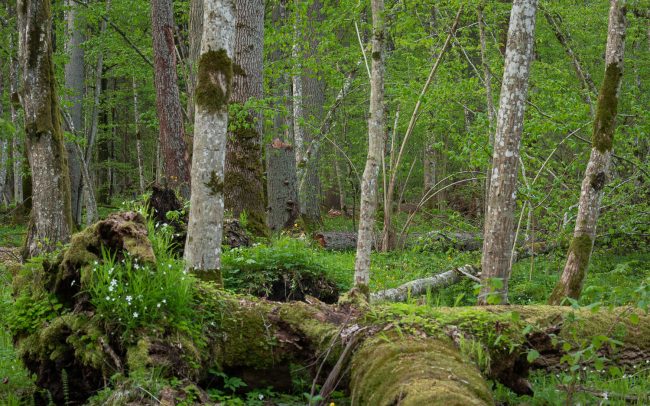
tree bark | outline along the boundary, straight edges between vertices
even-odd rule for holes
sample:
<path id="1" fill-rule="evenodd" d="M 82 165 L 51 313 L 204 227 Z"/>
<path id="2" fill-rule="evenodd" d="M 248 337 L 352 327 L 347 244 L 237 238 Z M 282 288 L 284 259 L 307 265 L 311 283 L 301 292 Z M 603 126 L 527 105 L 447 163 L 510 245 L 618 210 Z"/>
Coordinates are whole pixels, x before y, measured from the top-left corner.
<path id="1" fill-rule="evenodd" d="M 66 44 L 65 49 L 69 59 L 65 66 L 65 87 L 67 92 L 66 97 L 67 101 L 70 105 L 69 114 L 75 130 L 82 134 L 84 124 L 82 115 L 84 92 L 84 51 L 81 45 L 84 41 L 83 28 L 78 13 L 79 5 L 71 0 L 66 0 L 65 3 L 68 8 L 66 18 Z M 77 154 L 77 146 L 74 140 L 66 143 L 70 177 L 72 213 L 75 224 L 81 224 L 83 200 L 83 183 L 80 164 L 80 158 Z"/>
<path id="2" fill-rule="evenodd" d="M 190 173 L 189 152 L 186 144 L 176 66 L 177 62 L 174 38 L 174 26 L 172 4 L 172 0 L 152 0 L 151 10 L 154 58 L 154 80 L 156 91 L 156 105 L 159 124 L 161 149 L 165 179 L 169 186 L 179 191 L 185 199 L 189 199 L 190 187 Z"/>
<path id="3" fill-rule="evenodd" d="M 260 108 L 248 108 L 244 115 L 238 115 L 239 119 L 230 126 L 233 130 L 229 133 L 227 145 L 224 190 L 225 206 L 236 219 L 242 212 L 246 212 L 248 220 L 247 228 L 255 235 L 264 236 L 268 234 L 266 222 L 265 200 L 263 184 L 263 174 L 261 136 L 263 120 Z M 236 20 L 233 80 L 231 103 L 235 103 L 244 108 L 245 103 L 263 99 L 263 52 L 264 30 L 264 4 L 262 0 L 247 1 L 236 0 Z"/>
<path id="4" fill-rule="evenodd" d="M 197 62 L 200 54 L 200 48 L 202 35 L 203 15 L 203 0 L 190 0 L 189 31 L 189 47 L 188 70 L 187 97 L 187 107 L 188 121 L 194 123 L 195 101 L 196 75 Z"/>
<path id="5" fill-rule="evenodd" d="M 184 254 L 187 267 L 209 279 L 221 284 L 220 261 L 224 206 L 224 170 L 228 121 L 228 104 L 232 88 L 233 68 L 232 59 L 234 55 L 236 14 L 234 0 L 205 0 L 204 5 L 204 19 L 200 58 L 198 64 L 198 77 L 196 93 L 195 128 L 193 147 L 192 191 L 191 195 L 187 237 Z"/>
<path id="6" fill-rule="evenodd" d="M 25 116 L 26 147 L 32 175 L 32 218 L 27 237 L 25 251 L 26 256 L 33 256 L 56 249 L 58 245 L 69 240 L 72 227 L 71 204 L 66 151 L 64 146 L 63 131 L 61 126 L 52 57 L 51 7 L 50 0 L 19 0 L 17 6 L 19 34 L 19 53 L 23 76 L 23 105 Z"/>
<path id="7" fill-rule="evenodd" d="M 278 138 L 266 148 L 267 178 L 268 210 L 267 220 L 269 229 L 273 232 L 277 233 L 285 229 L 293 226 L 299 215 L 298 196 L 297 184 L 295 166 L 295 154 L 291 145 L 282 143 Z"/>
<path id="8" fill-rule="evenodd" d="M 24 199 L 23 186 L 23 144 L 20 129 L 21 125 L 19 118 L 19 98 L 18 94 L 19 72 L 19 61 L 15 54 L 16 44 L 15 45 L 16 35 L 12 34 L 10 38 L 11 59 L 10 62 L 10 89 L 11 111 L 11 120 L 14 127 L 14 132 L 12 140 L 13 182 L 14 180 L 13 191 L 14 204 L 18 205 L 22 204 Z M 15 12 L 11 9 L 11 13 Z"/>
<path id="9" fill-rule="evenodd" d="M 508 283 L 511 266 L 510 262 L 514 227 L 514 219 L 519 151 L 521 136 L 523 129 L 525 104 L 527 99 L 529 70 L 533 51 L 536 7 L 538 0 L 514 0 L 511 13 L 506 54 L 492 164 L 492 170 L 485 223 L 482 265 L 482 286 L 477 303 L 484 305 L 488 303 L 488 295 L 495 294 L 504 305 L 507 301 Z M 502 287 L 489 286 L 494 278 L 502 279 Z"/>
<path id="10" fill-rule="evenodd" d="M 0 138 L 0 204 L 4 204 L 8 205 L 11 201 L 10 191 L 8 185 L 7 178 L 9 159 L 8 141 L 3 138 Z M 0 69 L 0 119 L 4 114 L 4 108 L 3 103 L 4 99 L 4 82 L 3 71 Z"/>
<path id="11" fill-rule="evenodd" d="M 145 190 L 144 164 L 143 160 L 142 141 L 142 137 L 140 129 L 140 119 L 138 105 L 138 95 L 135 77 L 132 77 L 133 102 L 134 116 L 134 121 L 136 136 L 136 143 L 137 163 L 138 167 L 139 189 L 140 194 L 144 194 Z"/>
<path id="12" fill-rule="evenodd" d="M 384 18 L 384 0 L 371 0 L 373 25 L 372 46 L 372 62 L 370 84 L 370 116 L 368 122 L 369 145 L 367 158 L 361 186 L 361 202 L 355 267 L 354 286 L 367 295 L 370 276 L 370 258 L 375 222 L 375 214 L 377 206 L 377 181 L 381 157 L 384 150 L 385 128 L 384 93 L 384 61 L 386 32 Z"/>
<path id="13" fill-rule="evenodd" d="M 578 299 L 580 295 L 593 248 L 601 202 L 605 186 L 609 179 L 613 140 L 616 127 L 617 108 L 622 79 L 626 28 L 625 7 L 623 0 L 611 0 L 605 62 L 605 74 L 598 99 L 593 131 L 591 154 L 582 184 L 575 227 L 563 272 L 549 300 L 550 304 L 559 304 L 567 297 Z"/>

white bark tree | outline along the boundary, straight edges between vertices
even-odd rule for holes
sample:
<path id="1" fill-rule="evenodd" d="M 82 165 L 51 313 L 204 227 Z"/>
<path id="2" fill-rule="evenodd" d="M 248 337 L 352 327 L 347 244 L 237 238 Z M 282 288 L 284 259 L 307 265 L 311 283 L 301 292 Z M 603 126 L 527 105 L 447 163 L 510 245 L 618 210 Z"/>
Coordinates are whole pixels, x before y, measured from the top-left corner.
<path id="1" fill-rule="evenodd" d="M 14 203 L 17 205 L 23 203 L 23 163 L 23 142 L 21 133 L 19 129 L 20 125 L 18 106 L 18 98 L 19 63 L 13 51 L 14 47 L 15 35 L 11 35 L 10 45 L 12 46 L 10 69 L 10 99 L 12 100 L 11 107 L 11 120 L 15 130 L 12 141 L 13 178 L 14 182 L 13 193 Z"/>
<path id="2" fill-rule="evenodd" d="M 508 282 L 511 266 L 510 260 L 512 248 L 518 164 L 520 143 L 524 120 L 524 112 L 527 99 L 529 71 L 533 50 L 535 23 L 537 0 L 514 0 L 510 17 L 504 69 L 495 137 L 492 167 L 485 222 L 482 264 L 482 287 L 478 300 L 478 304 L 487 304 L 492 294 L 499 298 L 501 303 L 507 303 Z M 500 279 L 501 283 L 497 284 L 494 279 Z"/>
<path id="3" fill-rule="evenodd" d="M 560 304 L 565 297 L 579 298 L 590 259 L 596 234 L 596 229 L 603 192 L 609 178 L 613 140 L 616 127 L 617 108 L 623 71 L 626 25 L 624 0 L 611 0 L 605 62 L 605 76 L 599 93 L 593 131 L 591 154 L 582 184 L 574 233 L 563 272 L 549 300 L 550 304 Z"/>
<path id="4" fill-rule="evenodd" d="M 355 288 L 367 295 L 370 276 L 370 259 L 375 223 L 375 214 L 377 207 L 377 188 L 378 174 L 384 149 L 385 127 L 384 94 L 384 71 L 385 41 L 384 4 L 383 0 L 371 0 L 373 25 L 372 42 L 372 60 L 370 84 L 371 88 L 370 95 L 370 115 L 368 123 L 369 145 L 367 158 L 361 186 L 361 199 L 354 281 Z"/>
<path id="5" fill-rule="evenodd" d="M 185 260 L 188 268 L 211 280 L 221 282 L 220 265 L 221 244 L 223 229 L 224 198 L 223 192 L 227 126 L 228 122 L 228 103 L 231 91 L 233 72 L 232 60 L 234 52 L 235 34 L 235 0 L 204 0 L 204 20 L 196 90 L 195 124 L 191 178 L 191 195 L 187 237 L 185 249 Z"/>

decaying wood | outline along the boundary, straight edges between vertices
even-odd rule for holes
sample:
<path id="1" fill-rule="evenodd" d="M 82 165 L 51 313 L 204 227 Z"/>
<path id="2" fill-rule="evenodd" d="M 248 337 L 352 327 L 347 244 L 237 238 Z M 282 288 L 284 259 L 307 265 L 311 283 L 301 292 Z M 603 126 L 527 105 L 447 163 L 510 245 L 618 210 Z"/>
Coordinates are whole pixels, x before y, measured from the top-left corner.
<path id="1" fill-rule="evenodd" d="M 369 294 L 371 302 L 390 301 L 397 302 L 406 301 L 409 296 L 418 296 L 430 291 L 440 289 L 456 283 L 466 277 L 475 278 L 479 273 L 479 269 L 472 265 L 466 265 L 429 277 L 408 282 L 396 288 L 381 291 Z"/>
<path id="2" fill-rule="evenodd" d="M 616 351 L 607 348 L 607 358 L 617 362 L 645 363 L 650 357 L 650 316 L 637 311 L 639 322 L 633 325 L 628 317 L 635 309 L 617 308 L 597 312 L 552 306 L 501 306 L 442 308 L 422 308 L 414 320 L 404 308 L 394 304 L 370 305 L 328 305 L 308 297 L 305 302 L 281 303 L 230 294 L 207 282 L 196 281 L 197 302 L 207 317 L 214 312 L 214 326 L 206 319 L 202 331 L 200 352 L 191 337 L 181 332 L 162 336 L 141 328 L 127 344 L 121 344 L 110 324 L 103 323 L 84 294 L 76 294 L 86 288 L 80 272 L 94 261 L 99 260 L 97 244 L 107 244 L 119 258 L 126 252 L 145 261 L 151 251 L 142 217 L 134 213 L 119 213 L 72 237 L 71 247 L 52 263 L 44 263 L 41 272 L 34 268 L 16 280 L 22 288 L 56 296 L 64 307 L 38 330 L 14 333 L 17 348 L 27 367 L 37 375 L 37 383 L 51 392 L 55 402 L 83 402 L 86 396 L 102 388 L 118 366 L 124 369 L 126 378 L 136 367 L 160 371 L 168 378 L 175 377 L 197 383 L 207 370 L 217 365 L 230 376 L 240 376 L 251 388 L 270 385 L 285 389 L 292 381 L 288 363 L 310 366 L 325 357 L 323 376 L 330 376 L 328 388 L 339 374 L 350 376 L 340 381 L 348 386 L 354 404 L 390 405 L 456 404 L 485 405 L 493 403 L 486 378 L 494 379 L 521 393 L 528 388 L 526 377 L 531 366 L 526 360 L 528 349 L 536 349 L 549 364 L 532 366 L 546 368 L 554 367 L 563 354 L 561 344 L 553 345 L 552 334 L 561 342 L 575 336 L 606 334 L 621 342 Z M 490 368 L 481 372 L 459 348 L 462 340 L 473 340 L 490 354 Z M 514 346 L 512 352 L 486 339 L 485 330 L 496 331 Z M 65 365 L 68 376 L 68 398 L 63 390 L 60 365 Z M 90 352 L 96 343 L 102 351 L 93 354 L 93 362 L 79 345 L 80 341 Z M 522 336 L 521 332 L 528 323 L 535 328 L 530 334 Z M 51 280 L 59 280 L 69 289 L 56 289 Z M 91 345 L 77 339 L 82 336 L 96 337 Z M 519 313 L 519 322 L 512 317 L 512 313 Z M 625 335 L 611 332 L 626 329 Z M 58 348 L 55 354 L 46 348 Z M 162 398 L 164 387 L 156 397 Z M 93 328 L 91 336 L 85 329 Z"/>

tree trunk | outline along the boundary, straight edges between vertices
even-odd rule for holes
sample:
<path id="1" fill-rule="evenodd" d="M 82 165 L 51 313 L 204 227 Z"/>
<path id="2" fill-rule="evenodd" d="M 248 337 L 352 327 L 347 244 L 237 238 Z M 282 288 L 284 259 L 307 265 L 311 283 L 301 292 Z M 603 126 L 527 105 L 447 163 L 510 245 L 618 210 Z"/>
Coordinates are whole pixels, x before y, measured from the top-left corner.
<path id="1" fill-rule="evenodd" d="M 484 76 L 486 95 L 486 105 L 488 121 L 488 140 L 491 151 L 494 145 L 494 133 L 493 131 L 495 119 L 495 110 L 492 91 L 492 76 L 489 65 L 487 54 L 485 27 L 485 23 L 483 15 L 483 6 L 481 5 L 478 9 L 478 20 L 480 44 L 481 61 L 484 71 Z M 487 203 L 490 187 L 490 180 L 492 168 L 490 163 L 488 162 L 486 173 L 485 190 L 485 213 L 487 209 Z"/>
<path id="2" fill-rule="evenodd" d="M 369 117 L 368 125 L 369 141 L 368 153 L 361 186 L 361 202 L 355 267 L 354 286 L 367 295 L 370 276 L 370 258 L 375 222 L 375 214 L 377 206 L 377 181 L 380 163 L 384 149 L 385 127 L 384 94 L 384 75 L 385 39 L 384 4 L 383 0 L 371 0 L 373 24 L 372 47 L 372 63 L 370 83 L 371 87 Z"/>
<path id="3" fill-rule="evenodd" d="M 190 0 L 189 31 L 189 47 L 188 70 L 187 97 L 187 107 L 188 121 L 194 123 L 195 101 L 196 73 L 197 62 L 200 54 L 200 49 L 203 26 L 203 0 Z"/>
<path id="4" fill-rule="evenodd" d="M 224 182 L 224 170 L 228 121 L 228 104 L 232 88 L 235 27 L 236 17 L 234 0 L 205 0 L 204 5 L 204 19 L 200 58 L 198 64 L 198 77 L 196 93 L 195 128 L 193 152 L 190 210 L 188 224 L 188 232 L 184 255 L 187 267 L 197 272 L 202 276 L 221 284 L 220 259 L 223 228 L 224 200 L 223 194 Z"/>
<path id="5" fill-rule="evenodd" d="M 82 113 L 84 93 L 84 51 L 82 47 L 84 40 L 83 30 L 78 14 L 79 5 L 71 0 L 66 0 L 67 13 L 66 18 L 66 52 L 69 59 L 65 67 L 65 87 L 68 92 L 67 101 L 70 105 L 69 113 L 74 131 L 83 134 L 83 118 Z M 83 200 L 83 183 L 81 171 L 80 158 L 77 154 L 77 146 L 74 140 L 66 143 L 70 176 L 72 212 L 73 220 L 77 225 L 81 224 Z M 101 23 L 105 26 L 106 22 Z"/>
<path id="6" fill-rule="evenodd" d="M 301 33 L 301 19 L 298 0 L 294 0 L 294 28 L 292 50 L 291 56 L 293 64 L 293 71 L 291 76 L 292 84 L 292 105 L 293 145 L 297 170 L 297 179 L 299 180 L 303 178 L 304 158 L 304 131 L 303 127 L 304 123 L 303 96 L 302 71 L 302 65 L 301 61 L 302 57 L 300 43 L 303 41 Z"/>
<path id="7" fill-rule="evenodd" d="M 14 127 L 14 132 L 12 140 L 13 182 L 14 180 L 13 191 L 14 203 L 18 205 L 22 204 L 24 199 L 23 186 L 23 152 L 19 118 L 18 103 L 19 62 L 14 53 L 15 47 L 15 35 L 11 35 L 10 44 L 11 48 L 10 73 L 10 85 L 11 115 L 11 120 Z"/>
<path id="8" fill-rule="evenodd" d="M 527 100 L 529 69 L 533 51 L 536 7 L 538 0 L 514 0 L 511 13 L 506 55 L 495 138 L 490 185 L 485 223 L 482 265 L 482 287 L 477 303 L 484 305 L 488 303 L 488 295 L 497 294 L 490 298 L 490 303 L 494 301 L 493 297 L 505 304 L 507 300 L 508 282 L 511 266 L 510 261 L 512 248 L 519 150 L 524 118 L 524 108 Z M 502 286 L 491 286 L 493 278 L 501 278 Z"/>
<path id="9" fill-rule="evenodd" d="M 0 138 L 0 204 L 4 204 L 8 205 L 11 201 L 7 176 L 8 170 L 9 159 L 8 141 L 3 138 Z M 4 114 L 3 102 L 5 101 L 4 95 L 4 82 L 3 71 L 0 69 L 0 119 Z"/>
<path id="10" fill-rule="evenodd" d="M 72 227 L 70 187 L 63 133 L 60 120 L 52 57 L 51 9 L 50 0 L 19 0 L 17 7 L 19 34 L 19 53 L 23 76 L 23 106 L 25 113 L 26 146 L 31 169 L 32 181 L 32 218 L 27 237 L 25 251 L 26 256 L 33 256 L 56 249 L 58 245 L 69 240 Z"/>
<path id="11" fill-rule="evenodd" d="M 291 145 L 282 143 L 278 138 L 266 148 L 267 178 L 268 212 L 267 220 L 269 229 L 273 232 L 277 233 L 285 229 L 293 226 L 299 215 L 298 196 L 295 166 L 295 154 Z"/>
<path id="12" fill-rule="evenodd" d="M 564 270 L 549 300 L 550 304 L 560 304 L 566 296 L 577 299 L 580 295 L 593 248 L 602 196 L 609 177 L 613 140 L 616 127 L 616 116 L 623 71 L 626 24 L 624 1 L 618 0 L 611 0 L 607 43 L 605 60 L 606 70 L 598 99 L 592 139 L 592 148 L 590 157 L 582 184 L 574 233 L 569 249 Z"/>
<path id="13" fill-rule="evenodd" d="M 144 163 L 143 160 L 142 141 L 142 137 L 140 129 L 140 119 L 138 105 L 138 96 L 136 82 L 134 76 L 132 79 L 133 101 L 134 117 L 134 121 L 136 137 L 136 143 L 137 163 L 138 167 L 139 189 L 140 194 L 144 194 L 145 190 Z"/>
<path id="14" fill-rule="evenodd" d="M 177 63 L 174 36 L 174 28 L 172 0 L 152 0 L 151 7 L 154 59 L 154 80 L 156 91 L 156 103 L 159 125 L 161 149 L 165 179 L 168 185 L 174 189 L 179 191 L 185 199 L 189 199 L 190 189 L 190 173 L 189 152 L 186 144 L 176 67 Z"/>
<path id="15" fill-rule="evenodd" d="M 246 212 L 248 220 L 247 229 L 257 236 L 264 236 L 268 234 L 263 183 L 263 174 L 261 137 L 263 120 L 260 108 L 249 108 L 243 117 L 238 114 L 239 119 L 230 126 L 233 130 L 229 133 L 227 145 L 224 190 L 225 206 L 237 218 L 242 212 Z M 248 102 L 261 100 L 263 96 L 263 76 L 264 5 L 262 0 L 247 1 L 236 0 L 236 22 L 233 79 L 231 103 L 236 103 L 242 107 Z"/>

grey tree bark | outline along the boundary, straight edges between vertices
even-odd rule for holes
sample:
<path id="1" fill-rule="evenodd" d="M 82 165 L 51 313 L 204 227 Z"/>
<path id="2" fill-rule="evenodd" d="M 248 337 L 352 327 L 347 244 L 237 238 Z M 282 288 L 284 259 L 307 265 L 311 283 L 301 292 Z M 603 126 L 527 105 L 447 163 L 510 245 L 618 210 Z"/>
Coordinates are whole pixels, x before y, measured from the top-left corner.
<path id="1" fill-rule="evenodd" d="M 139 108 L 137 87 L 135 77 L 132 78 L 133 99 L 134 117 L 134 121 L 136 136 L 136 144 L 137 162 L 138 168 L 139 188 L 140 194 L 144 194 L 145 190 L 144 164 L 143 160 L 142 141 L 142 137 L 140 129 L 140 121 Z"/>
<path id="2" fill-rule="evenodd" d="M 14 182 L 13 189 L 14 204 L 22 204 L 24 199 L 23 188 L 23 145 L 20 127 L 20 123 L 18 107 L 18 91 L 19 71 L 18 60 L 13 53 L 15 36 L 11 35 L 12 54 L 10 66 L 10 90 L 12 103 L 11 104 L 11 120 L 15 130 L 12 141 L 13 178 Z"/>
<path id="3" fill-rule="evenodd" d="M 195 124 L 195 132 L 193 145 L 191 195 L 187 237 L 184 254 L 187 267 L 204 277 L 221 283 L 220 263 L 221 245 L 223 230 L 224 199 L 223 194 L 227 128 L 228 124 L 228 106 L 232 85 L 236 14 L 234 0 L 204 0 L 204 19 L 200 58 L 198 64 L 198 77 L 196 95 Z"/>
<path id="4" fill-rule="evenodd" d="M 379 168 L 384 149 L 385 129 L 384 90 L 384 65 L 386 32 L 384 18 L 384 0 L 371 0 L 373 26 L 372 41 L 372 57 L 370 85 L 370 116 L 368 122 L 369 144 L 368 153 L 361 186 L 361 200 L 354 282 L 355 287 L 367 296 L 370 276 L 370 258 L 375 222 L 375 216 L 377 205 L 377 183 Z"/>
<path id="5" fill-rule="evenodd" d="M 248 220 L 248 229 L 255 235 L 264 236 L 268 234 L 266 219 L 265 200 L 263 182 L 262 147 L 261 143 L 263 118 L 260 109 L 248 109 L 242 119 L 230 125 L 232 130 L 229 134 L 227 144 L 224 192 L 226 209 L 231 210 L 234 217 L 238 217 L 242 212 L 246 212 Z M 246 102 L 263 99 L 263 52 L 264 30 L 264 4 L 262 0 L 236 0 L 236 16 L 237 24 L 235 34 L 233 81 L 232 95 L 230 102 L 243 106 Z"/>
<path id="6" fill-rule="evenodd" d="M 527 100 L 529 71 L 533 50 L 537 0 L 514 0 L 510 16 L 506 53 L 497 123 L 485 222 L 482 264 L 482 286 L 478 299 L 478 304 L 485 305 L 492 294 L 499 298 L 501 303 L 507 303 L 508 282 L 511 266 L 510 261 L 513 237 L 519 151 L 521 136 L 523 129 L 525 104 Z M 491 286 L 495 278 L 501 279 L 502 285 Z"/>
<path id="7" fill-rule="evenodd" d="M 52 58 L 52 20 L 50 0 L 18 0 L 17 11 L 19 34 L 19 51 L 21 68 L 23 75 L 23 106 L 25 114 L 25 126 L 27 153 L 31 169 L 32 179 L 32 217 L 26 242 L 25 253 L 27 257 L 54 250 L 59 244 L 68 242 L 72 226 L 70 191 L 67 163 L 67 159 L 59 113 Z"/>
<path id="8" fill-rule="evenodd" d="M 66 93 L 66 100 L 70 105 L 68 111 L 75 130 L 82 134 L 84 125 L 82 113 L 84 92 L 84 51 L 82 47 L 84 40 L 83 28 L 78 14 L 79 4 L 71 0 L 66 0 L 65 4 L 67 8 L 66 17 L 66 37 L 65 50 L 69 59 L 65 66 L 64 73 Z M 77 154 L 77 146 L 74 141 L 66 142 L 71 188 L 71 199 L 73 220 L 77 224 L 81 223 L 83 200 L 83 183 L 81 169 L 80 158 Z"/>
<path id="9" fill-rule="evenodd" d="M 200 53 L 200 49 L 202 33 L 203 19 L 203 0 L 190 0 L 189 31 L 189 47 L 188 70 L 187 97 L 187 108 L 188 122 L 194 123 L 194 116 L 195 104 L 194 99 L 196 83 L 196 71 L 197 63 Z"/>
<path id="10" fill-rule="evenodd" d="M 270 230 L 274 233 L 276 233 L 293 226 L 299 215 L 298 195 L 295 165 L 295 154 L 291 145 L 283 143 L 278 138 L 266 148 L 268 209 L 267 214 L 267 223 Z"/>
<path id="11" fill-rule="evenodd" d="M 184 198 L 188 199 L 190 190 L 190 158 L 185 139 L 185 135 L 176 67 L 177 63 L 174 36 L 174 26 L 172 0 L 152 0 L 151 7 L 154 60 L 154 82 L 156 90 L 156 105 L 159 124 L 161 152 L 163 160 L 163 172 L 165 176 L 165 180 L 170 187 L 179 191 Z"/>
<path id="12" fill-rule="evenodd" d="M 625 0 L 610 0 L 610 6 L 608 31 L 605 60 L 605 74 L 599 94 L 593 130 L 591 154 L 582 183 L 575 228 L 563 272 L 549 300 L 550 304 L 560 304 L 566 297 L 579 298 L 593 248 L 600 208 L 605 186 L 609 179 L 613 141 L 616 128 L 616 120 L 620 89 L 622 81 L 626 31 Z"/>
<path id="13" fill-rule="evenodd" d="M 9 159 L 8 160 L 9 153 L 8 146 L 9 142 L 3 138 L 0 138 L 0 203 L 7 205 L 10 203 L 11 199 L 10 191 L 8 185 L 7 178 Z M 4 108 L 2 102 L 4 99 L 4 79 L 2 70 L 0 70 L 0 118 L 4 113 Z"/>

